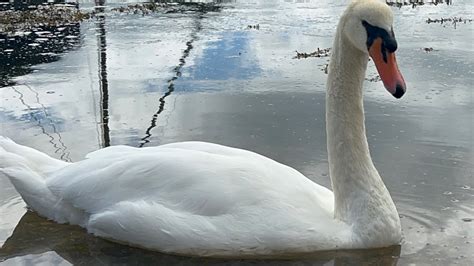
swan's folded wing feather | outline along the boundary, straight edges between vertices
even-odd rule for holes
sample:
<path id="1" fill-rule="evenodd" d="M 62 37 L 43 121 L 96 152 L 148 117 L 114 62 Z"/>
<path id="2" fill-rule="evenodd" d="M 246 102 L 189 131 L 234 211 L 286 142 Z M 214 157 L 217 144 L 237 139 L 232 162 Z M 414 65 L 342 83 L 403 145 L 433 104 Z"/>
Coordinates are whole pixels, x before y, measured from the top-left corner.
<path id="1" fill-rule="evenodd" d="M 90 213 L 94 213 L 122 201 L 144 200 L 169 205 L 175 205 L 174 209 L 183 209 L 190 212 L 211 215 L 224 213 L 237 203 L 242 204 L 257 201 L 265 196 L 265 191 L 259 191 L 267 178 L 264 167 L 256 163 L 243 162 L 242 159 L 198 151 L 191 151 L 184 152 L 179 149 L 164 149 L 157 149 L 152 152 L 132 152 L 109 158 L 103 156 L 99 159 L 88 159 L 62 169 L 47 180 L 47 185 L 55 195 L 77 207 Z"/>
<path id="2" fill-rule="evenodd" d="M 331 217 L 332 207 L 332 193 L 327 189 L 312 182 L 294 169 L 252 152 L 244 151 L 223 146 L 199 144 L 180 147 L 165 146 L 146 149 L 125 148 L 120 155 L 107 156 L 106 151 L 81 162 L 65 167 L 47 180 L 47 185 L 57 197 L 80 209 L 92 214 L 102 211 L 120 202 L 139 200 L 159 204 L 170 209 L 197 215 L 210 216 L 223 215 L 248 206 L 262 206 L 269 202 L 273 205 L 284 204 L 294 208 L 306 208 L 308 204 L 314 203 L 312 210 L 317 214 Z"/>

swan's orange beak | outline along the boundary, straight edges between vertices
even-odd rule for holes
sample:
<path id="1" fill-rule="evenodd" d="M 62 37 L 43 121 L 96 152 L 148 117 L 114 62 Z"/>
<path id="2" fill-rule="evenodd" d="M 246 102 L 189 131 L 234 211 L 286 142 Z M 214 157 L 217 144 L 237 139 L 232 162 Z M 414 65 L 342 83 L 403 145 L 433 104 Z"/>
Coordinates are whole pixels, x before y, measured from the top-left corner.
<path id="1" fill-rule="evenodd" d="M 399 70 L 394 52 L 389 52 L 383 45 L 382 38 L 378 37 L 380 38 L 375 39 L 369 49 L 369 54 L 373 60 L 376 66 L 378 72 L 382 80 L 385 87 L 394 97 L 398 98 L 402 97 L 406 90 L 406 85 L 404 79 Z"/>

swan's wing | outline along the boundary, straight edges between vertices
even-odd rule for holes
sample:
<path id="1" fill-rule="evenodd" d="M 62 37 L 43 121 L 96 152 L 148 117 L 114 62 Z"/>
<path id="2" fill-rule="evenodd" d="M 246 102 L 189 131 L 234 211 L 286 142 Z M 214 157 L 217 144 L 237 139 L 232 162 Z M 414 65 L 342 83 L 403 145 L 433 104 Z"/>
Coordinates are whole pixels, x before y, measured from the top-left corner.
<path id="1" fill-rule="evenodd" d="M 66 167 L 57 172 L 47 180 L 47 185 L 55 195 L 90 213 L 94 213 L 122 201 L 142 200 L 159 203 L 177 209 L 197 214 L 210 215 L 226 213 L 233 207 L 254 204 L 274 198 L 296 204 L 310 200 L 315 200 L 322 204 L 325 211 L 332 211 L 332 193 L 325 188 L 315 184 L 295 170 L 255 153 L 213 144 L 194 143 L 193 145 L 183 145 L 175 144 L 146 149 L 125 148 L 107 149 L 92 156 L 88 159 Z"/>
<path id="2" fill-rule="evenodd" d="M 179 142 L 167 144 L 157 147 L 146 148 L 151 150 L 155 148 L 170 148 L 187 150 L 192 151 L 199 151 L 217 155 L 222 155 L 229 156 L 229 158 L 244 158 L 243 164 L 244 163 L 251 165 L 250 161 L 262 166 L 267 177 L 270 176 L 270 184 L 266 184 L 275 188 L 279 186 L 284 187 L 289 183 L 296 185 L 303 189 L 306 193 L 301 193 L 301 195 L 311 194 L 311 197 L 316 197 L 316 206 L 318 203 L 320 208 L 324 208 L 325 212 L 332 213 L 334 208 L 333 205 L 333 192 L 322 186 L 314 183 L 305 177 L 295 169 L 279 163 L 267 157 L 251 151 L 212 143 L 196 141 L 189 141 L 185 142 Z M 281 191 L 284 194 L 288 191 Z M 297 196 L 292 199 L 300 198 Z"/>

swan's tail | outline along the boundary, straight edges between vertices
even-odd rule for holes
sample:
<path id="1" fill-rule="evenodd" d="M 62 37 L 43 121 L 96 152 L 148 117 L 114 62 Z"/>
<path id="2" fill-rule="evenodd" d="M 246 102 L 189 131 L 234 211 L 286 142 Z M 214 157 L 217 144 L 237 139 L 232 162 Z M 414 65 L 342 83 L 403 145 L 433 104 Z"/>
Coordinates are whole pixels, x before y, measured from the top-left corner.
<path id="1" fill-rule="evenodd" d="M 28 205 L 42 215 L 54 219 L 55 215 L 51 213 L 52 208 L 58 201 L 56 198 L 47 187 L 45 181 L 49 174 L 70 164 L 53 158 L 43 153 L 28 147 L 20 145 L 7 138 L 0 136 L 0 174 L 5 174 Z"/>
<path id="2" fill-rule="evenodd" d="M 42 175 L 46 175 L 50 172 L 55 171 L 69 164 L 60 160 L 55 159 L 41 152 L 31 148 L 17 144 L 11 140 L 7 138 L 0 136 L 0 153 L 3 160 L 0 160 L 0 169 L 7 168 L 27 167 L 36 172 Z"/>

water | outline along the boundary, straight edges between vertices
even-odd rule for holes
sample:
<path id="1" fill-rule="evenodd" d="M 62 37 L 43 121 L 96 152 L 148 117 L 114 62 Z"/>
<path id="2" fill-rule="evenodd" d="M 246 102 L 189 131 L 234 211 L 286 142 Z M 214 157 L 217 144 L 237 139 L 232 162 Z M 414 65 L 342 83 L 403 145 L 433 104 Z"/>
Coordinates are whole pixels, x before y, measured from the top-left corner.
<path id="1" fill-rule="evenodd" d="M 324 121 L 324 87 L 326 75 L 323 71 L 329 57 L 294 59 L 296 52 L 310 52 L 331 46 L 337 20 L 346 1 L 249 1 L 229 4 L 218 12 L 191 12 L 149 15 L 122 15 L 107 11 L 105 17 L 80 24 L 79 45 L 60 52 L 56 61 L 28 66 L 28 71 L 16 74 L 0 89 L 1 101 L 0 110 L 1 134 L 66 161 L 79 161 L 88 152 L 110 145 L 153 146 L 176 141 L 203 140 L 252 150 L 294 167 L 319 184 L 329 186 Z M 327 252 L 281 261 L 264 261 L 271 265 L 332 264 L 469 265 L 473 262 L 474 236 L 474 141 L 473 62 L 473 24 L 425 23 L 427 19 L 454 17 L 472 18 L 473 3 L 459 0 L 450 5 L 393 8 L 396 19 L 394 29 L 399 43 L 398 62 L 408 86 L 407 94 L 400 100 L 396 100 L 384 90 L 381 82 L 365 81 L 367 134 L 373 159 L 394 199 L 400 214 L 404 236 L 401 246 L 378 250 Z M 0 265 L 33 264 L 54 265 L 85 264 L 148 264 L 153 263 L 189 265 L 201 264 L 222 265 L 242 264 L 242 261 L 214 260 L 171 256 L 128 247 L 96 238 L 73 226 L 55 224 L 27 211 L 25 205 L 8 180 L 0 176 Z M 370 63 L 366 78 L 377 80 L 374 66 Z M 245 261 L 251 265 L 265 263 L 261 261 Z"/>

